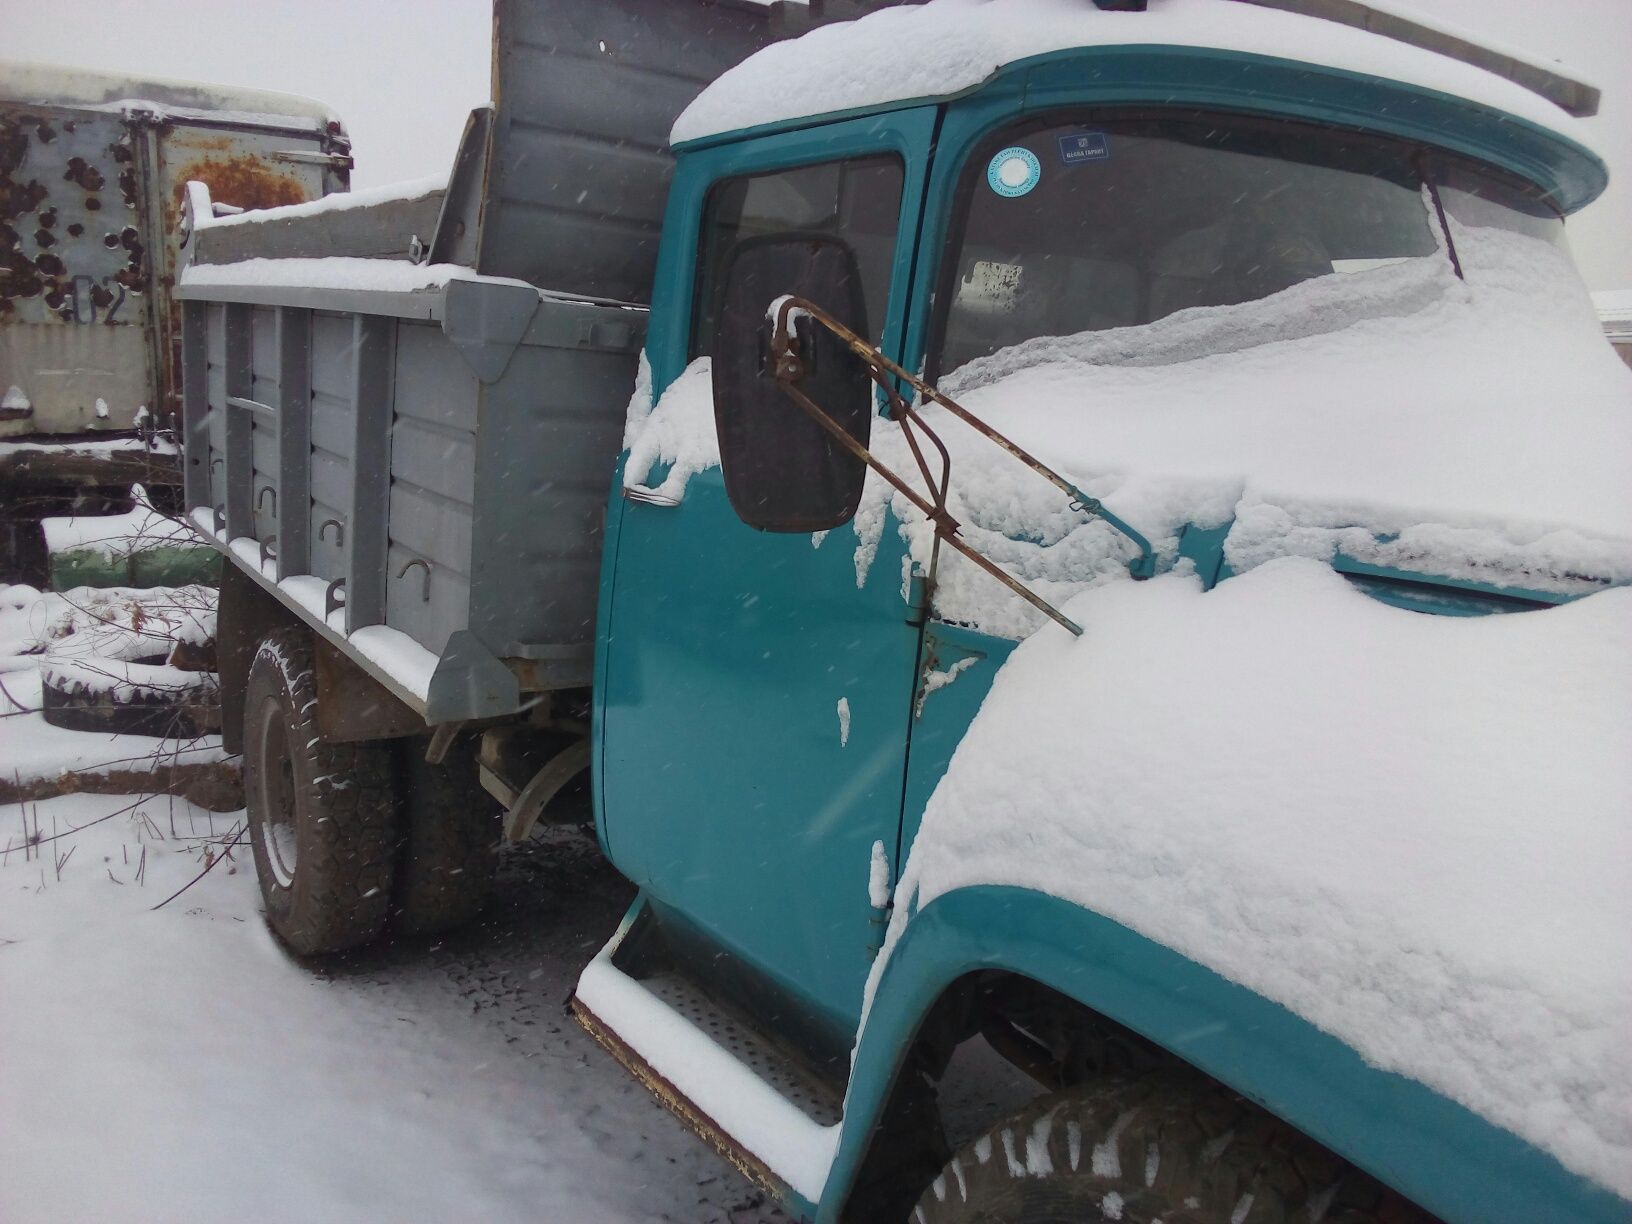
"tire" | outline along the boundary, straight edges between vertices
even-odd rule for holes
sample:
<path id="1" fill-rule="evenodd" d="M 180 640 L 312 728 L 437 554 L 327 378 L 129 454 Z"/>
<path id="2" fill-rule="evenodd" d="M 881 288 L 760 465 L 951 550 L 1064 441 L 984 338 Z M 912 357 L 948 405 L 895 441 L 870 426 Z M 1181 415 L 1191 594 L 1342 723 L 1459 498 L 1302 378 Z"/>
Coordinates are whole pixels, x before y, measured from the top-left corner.
<path id="1" fill-rule="evenodd" d="M 478 781 L 475 739 L 467 737 L 453 741 L 441 766 L 424 761 L 426 742 L 422 737 L 398 742 L 399 774 L 403 781 L 402 832 L 391 917 L 393 929 L 406 934 L 425 935 L 450 931 L 473 920 L 485 906 L 493 890 L 501 828 L 498 806 Z"/>
<path id="2" fill-rule="evenodd" d="M 1149 1076 L 1112 1079 L 1044 1097 L 960 1151 L 924 1192 L 910 1218 L 916 1224 L 1058 1224 L 1115 1219 L 1127 1224 L 1412 1224 L 1429 1224 L 1434 1219 L 1298 1132 L 1220 1086 L 1192 1077 Z"/>
<path id="3" fill-rule="evenodd" d="M 284 629 L 267 636 L 256 649 L 245 686 L 244 777 L 251 843 L 269 927 L 292 950 L 303 957 L 334 953 L 367 944 L 382 931 L 388 916 L 396 835 L 396 811 L 390 746 L 378 743 L 334 744 L 321 741 L 314 714 L 317 699 L 310 641 L 304 630 Z"/>

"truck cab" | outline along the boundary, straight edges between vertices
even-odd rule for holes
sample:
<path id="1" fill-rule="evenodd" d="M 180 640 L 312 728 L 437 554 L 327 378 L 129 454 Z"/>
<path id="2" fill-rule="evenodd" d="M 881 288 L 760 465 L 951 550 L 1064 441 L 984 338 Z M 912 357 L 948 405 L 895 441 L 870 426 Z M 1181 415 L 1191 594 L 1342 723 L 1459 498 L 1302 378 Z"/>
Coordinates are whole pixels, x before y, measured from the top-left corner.
<path id="1" fill-rule="evenodd" d="M 1501 439 L 1458 432 L 1473 399 L 1498 416 L 1539 389 L 1527 376 L 1469 369 L 1485 347 L 1424 354 L 1409 337 L 1443 312 L 1496 306 L 1504 277 L 1571 284 L 1563 219 L 1603 189 L 1603 163 L 1520 91 L 1488 77 L 1454 98 L 1430 55 L 1395 46 L 1397 76 L 1357 72 L 1340 29 L 1324 57 L 1297 49 L 1310 20 L 1241 10 L 1235 30 L 1196 46 L 1180 12 L 1100 13 L 1087 6 L 965 88 L 932 91 L 868 80 L 892 101 L 779 118 L 821 87 L 793 43 L 764 52 L 716 84 L 681 119 L 643 372 L 608 513 L 594 693 L 597 826 L 607 856 L 643 890 L 623 930 L 586 974 L 575 1004 L 592 1031 L 802 1215 L 868 1219 L 947 1202 L 928 1091 L 957 1042 L 978 1032 L 1056 1089 L 1128 1068 L 1082 1050 L 1136 1048 L 1135 1064 L 1179 1069 L 1243 1095 L 1420 1206 L 1448 1219 L 1618 1218 L 1626 1203 L 1575 1165 L 1419 1080 L 1288 994 L 1258 993 L 1205 954 L 1180 955 L 1113 892 L 1093 904 L 1051 875 L 1007 862 L 1074 845 L 1086 873 L 1096 850 L 1038 831 L 1077 814 L 1027 808 L 1022 770 L 985 818 L 962 811 L 962 851 L 991 869 L 957 867 L 926 905 L 926 817 L 983 704 L 1018 643 L 1065 633 L 1055 619 L 1145 572 L 1207 592 L 1274 559 L 1319 560 L 1342 589 L 1406 615 L 1484 617 L 1552 608 L 1626 581 L 1628 504 L 1587 444 L 1552 448 L 1538 414 Z M 872 453 L 866 475 L 772 385 L 772 294 L 733 314 L 733 275 L 780 242 L 783 278 L 869 345 L 915 414 L 908 421 L 873 384 L 822 383 L 875 404 L 852 436 Z M 1561 388 L 1585 438 L 1607 436 L 1624 459 L 1626 383 L 1591 330 L 1578 284 L 1566 311 L 1593 385 Z M 807 54 L 864 78 L 879 45 L 913 46 L 928 13 L 870 17 Z M 785 1063 L 779 1123 L 712 1058 L 720 1026 L 767 1035 L 753 1068 Z M 946 533 L 880 478 L 880 466 L 916 477 L 912 425 L 947 457 Z M 1566 560 L 1520 529 L 1484 535 L 1475 524 L 1575 516 L 1612 551 Z M 928 383 L 1088 491 L 1073 500 L 919 392 Z M 1485 468 L 1461 504 L 1413 498 L 1466 463 Z M 950 547 L 955 536 L 1029 587 L 1030 603 Z M 1007 1157 L 1021 1181 L 1062 1164 L 1043 1144 Z M 1139 797 L 1082 801 L 1120 811 L 1103 827 L 1140 823 Z M 1546 488 L 1586 484 L 1595 506 L 1548 504 Z M 800 331 L 816 363 L 851 357 Z M 837 280 L 817 267 L 834 246 L 852 262 Z M 914 1192 L 880 1192 L 889 1162 Z M 1450 438 L 1412 424 L 1437 412 Z"/>
<path id="2" fill-rule="evenodd" d="M 1566 218 L 1604 191 L 1608 171 L 1575 120 L 1597 104 L 1584 83 L 1371 6 L 1296 0 L 1049 0 L 845 7 L 506 0 L 495 8 L 495 106 L 472 113 L 446 190 L 214 220 L 199 189 L 181 282 L 187 519 L 225 559 L 219 625 L 224 743 L 244 755 L 248 829 L 269 926 L 296 956 L 334 955 L 395 932 L 444 932 L 481 909 L 498 835 L 522 841 L 587 770 L 599 847 L 639 896 L 575 988 L 578 1021 L 662 1101 L 797 1219 L 875 1221 L 1624 1221 L 1628 1211 L 1632 895 L 1624 886 L 1632 773 L 1632 376 L 1606 345 L 1565 243 Z M 1019 1072 L 1018 1100 L 990 1107 L 969 1061 Z"/>

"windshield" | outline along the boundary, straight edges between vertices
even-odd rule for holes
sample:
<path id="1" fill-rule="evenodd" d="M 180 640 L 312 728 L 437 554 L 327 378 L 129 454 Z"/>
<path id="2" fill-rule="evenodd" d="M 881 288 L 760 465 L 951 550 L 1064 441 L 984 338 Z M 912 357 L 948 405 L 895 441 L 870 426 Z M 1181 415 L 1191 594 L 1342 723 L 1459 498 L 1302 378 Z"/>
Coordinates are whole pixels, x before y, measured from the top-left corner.
<path id="1" fill-rule="evenodd" d="M 1356 273 L 1441 251 L 1434 205 L 1424 191 L 1424 169 L 1442 187 L 1441 202 L 1454 221 L 1503 228 L 1562 242 L 1562 220 L 1532 193 L 1468 164 L 1437 155 L 1431 164 L 1417 146 L 1340 129 L 1232 116 L 1120 115 L 1034 121 L 1002 131 L 974 151 L 961 182 L 954 220 L 954 252 L 937 293 L 937 344 L 931 345 L 930 375 L 938 378 L 973 360 L 1027 340 L 1142 325 L 1186 309 L 1228 306 L 1263 298 L 1312 278 Z"/>

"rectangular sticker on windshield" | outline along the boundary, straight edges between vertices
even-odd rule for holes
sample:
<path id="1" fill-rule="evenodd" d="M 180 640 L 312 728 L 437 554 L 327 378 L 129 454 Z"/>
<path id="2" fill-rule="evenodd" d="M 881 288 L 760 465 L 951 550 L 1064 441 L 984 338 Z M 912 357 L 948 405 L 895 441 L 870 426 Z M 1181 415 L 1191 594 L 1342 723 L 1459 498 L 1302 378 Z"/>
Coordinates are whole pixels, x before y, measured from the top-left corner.
<path id="1" fill-rule="evenodd" d="M 1069 166 L 1094 161 L 1107 160 L 1110 155 L 1108 138 L 1105 132 L 1085 131 L 1058 136 L 1059 153 L 1062 163 Z"/>

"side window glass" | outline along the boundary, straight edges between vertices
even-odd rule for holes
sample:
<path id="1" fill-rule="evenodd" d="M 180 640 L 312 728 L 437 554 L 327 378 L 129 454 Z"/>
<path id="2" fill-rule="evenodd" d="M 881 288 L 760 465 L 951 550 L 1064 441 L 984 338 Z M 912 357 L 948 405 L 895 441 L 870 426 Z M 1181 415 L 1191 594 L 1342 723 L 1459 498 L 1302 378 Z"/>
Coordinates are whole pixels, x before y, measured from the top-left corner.
<path id="1" fill-rule="evenodd" d="M 722 273 L 733 247 L 740 241 L 757 236 L 794 231 L 818 232 L 840 236 L 856 253 L 862 274 L 869 338 L 877 342 L 885 314 L 904 178 L 901 160 L 891 155 L 878 155 L 722 180 L 711 189 L 705 206 L 690 358 L 710 352 L 718 313 Z"/>

